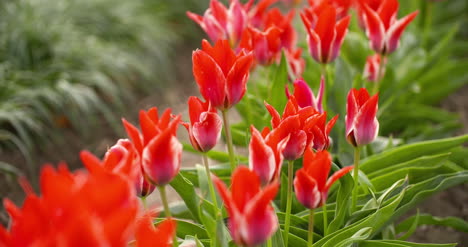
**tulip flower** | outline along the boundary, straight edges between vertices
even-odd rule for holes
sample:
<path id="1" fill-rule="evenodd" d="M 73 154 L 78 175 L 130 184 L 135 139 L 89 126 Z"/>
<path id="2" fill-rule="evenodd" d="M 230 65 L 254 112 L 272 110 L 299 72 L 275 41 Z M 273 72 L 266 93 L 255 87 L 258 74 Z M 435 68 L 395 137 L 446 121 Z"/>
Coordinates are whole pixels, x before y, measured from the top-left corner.
<path id="1" fill-rule="evenodd" d="M 316 15 L 322 11 L 328 6 L 329 6 L 333 7 L 336 11 L 337 20 L 339 20 L 347 16 L 349 10 L 352 4 L 352 0 L 308 0 L 308 2 L 309 6 L 308 11 L 313 11 L 310 13 L 315 13 Z"/>
<path id="2" fill-rule="evenodd" d="M 26 198 L 21 208 L 16 207 L 8 198 L 4 202 L 5 208 L 11 218 L 9 230 L 0 225 L 0 246 L 118 246 L 127 246 L 133 230 L 133 226 L 138 209 L 138 201 L 131 184 L 126 178 L 120 175 L 103 170 L 86 172 L 82 171 L 70 172 L 64 164 L 60 164 L 57 170 L 50 165 L 46 165 L 42 169 L 40 177 L 40 196 L 35 194 L 31 189 L 26 189 Z M 28 184 L 24 188 L 30 188 Z"/>
<path id="3" fill-rule="evenodd" d="M 310 148 L 305 151 L 303 162 L 303 167 L 297 171 L 294 181 L 294 186 L 296 195 L 299 202 L 307 208 L 312 209 L 322 206 L 326 203 L 328 192 L 333 183 L 353 169 L 353 166 L 346 167 L 336 172 L 329 179 L 328 177 L 331 167 L 331 162 L 332 162 L 330 154 L 325 150 L 314 153 Z"/>
<path id="4" fill-rule="evenodd" d="M 260 180 L 263 185 L 268 184 L 276 180 L 279 176 L 281 170 L 281 166 L 283 161 L 283 157 L 282 153 L 284 149 L 289 138 L 289 136 L 282 140 L 278 140 L 273 138 L 268 138 L 269 129 L 265 129 L 261 134 L 254 126 L 251 126 L 251 138 L 249 146 L 249 168 L 253 171 L 259 176 Z M 268 139 L 268 142 L 265 140 Z"/>
<path id="5" fill-rule="evenodd" d="M 228 39 L 234 47 L 239 41 L 243 31 L 248 26 L 248 15 L 247 11 L 238 0 L 232 0 L 228 9 L 221 3 L 216 0 L 210 0 L 210 8 L 206 10 L 203 16 L 200 16 L 191 12 L 187 11 L 187 16 L 198 24 L 206 33 L 213 42 Z"/>
<path id="6" fill-rule="evenodd" d="M 325 80 L 322 75 L 321 79 L 319 91 L 317 97 L 314 96 L 313 92 L 308 85 L 303 79 L 298 79 L 293 83 L 294 89 L 293 95 L 294 95 L 297 101 L 298 105 L 302 108 L 306 107 L 311 106 L 320 113 L 324 113 L 322 102 L 324 91 L 325 84 Z M 286 94 L 289 99 L 291 94 L 286 86 Z"/>
<path id="7" fill-rule="evenodd" d="M 379 123 L 376 116 L 378 108 L 378 94 L 371 97 L 365 88 L 361 88 L 360 90 L 355 89 L 351 89 L 348 95 L 347 102 L 346 129 L 346 135 L 349 143 L 356 147 L 366 145 L 374 141 L 378 134 L 379 127 Z"/>
<path id="8" fill-rule="evenodd" d="M 224 40 L 217 41 L 213 48 L 208 41 L 203 40 L 202 45 L 202 50 L 197 50 L 192 54 L 193 68 L 193 73 L 202 95 L 212 106 L 221 110 L 225 110 L 230 108 L 239 102 L 245 93 L 246 89 L 246 84 L 249 76 L 249 72 L 253 61 L 253 55 L 250 53 L 246 54 L 242 50 L 237 56 L 230 47 L 228 41 Z"/>
<path id="9" fill-rule="evenodd" d="M 172 246 L 175 232 L 176 230 L 176 223 L 173 219 L 169 218 L 161 222 L 154 228 L 151 215 L 147 214 L 137 221 L 135 237 L 136 239 L 136 247 L 151 247 L 155 246 L 162 247 L 168 247 Z"/>
<path id="10" fill-rule="evenodd" d="M 143 175 L 143 170 L 140 157 L 133 144 L 127 139 L 121 139 L 107 151 L 102 161 L 88 151 L 81 151 L 80 156 L 82 162 L 89 171 L 99 170 L 103 169 L 118 174 L 123 175 L 129 179 L 135 186 L 136 194 L 141 197 L 145 197 L 153 192 L 155 188 Z"/>
<path id="11" fill-rule="evenodd" d="M 385 71 L 381 64 L 382 60 L 381 56 L 379 54 L 375 54 L 367 57 L 366 63 L 364 69 L 363 77 L 367 79 L 368 81 L 373 82 L 379 82 L 384 76 Z"/>
<path id="12" fill-rule="evenodd" d="M 373 50 L 384 56 L 389 54 L 395 51 L 399 44 L 399 40 L 404 30 L 407 26 L 415 18 L 418 13 L 418 11 L 413 12 L 399 20 L 396 19 L 399 6 L 398 0 L 383 0 L 378 9 L 376 10 L 371 9 L 366 3 L 362 5 L 363 10 L 361 14 L 364 21 L 367 36 L 370 40 L 370 45 Z"/>
<path id="13" fill-rule="evenodd" d="M 183 123 L 189 133 L 190 140 L 192 145 L 197 151 L 202 152 L 206 152 L 210 150 L 216 145 L 219 140 L 221 135 L 222 125 L 222 121 L 215 109 L 210 106 L 209 102 L 203 102 L 198 98 L 194 96 L 191 96 L 188 101 L 189 109 L 190 123 Z"/>
<path id="14" fill-rule="evenodd" d="M 232 175 L 231 190 L 230 192 L 225 184 L 219 179 L 215 177 L 214 182 L 225 205 L 229 216 L 229 227 L 232 238 L 236 244 L 244 246 L 257 246 L 264 242 L 274 234 L 278 228 L 278 221 L 274 210 L 271 203 L 277 193 L 279 186 L 277 182 L 267 185 L 262 191 L 259 177 L 255 172 L 251 171 L 245 166 L 239 166 Z"/>
<path id="15" fill-rule="evenodd" d="M 302 12 L 301 15 L 302 20 L 306 28 L 308 35 L 307 37 L 310 53 L 315 60 L 320 63 L 325 64 L 332 62 L 338 56 L 340 48 L 344 40 L 350 20 L 350 16 L 346 16 L 337 22 L 337 16 L 336 9 L 328 4 L 318 15 L 317 20 L 313 20 L 311 15 L 307 14 L 307 12 Z"/>
<path id="16" fill-rule="evenodd" d="M 254 55 L 256 62 L 263 65 L 267 65 L 271 64 L 279 59 L 281 55 L 281 36 L 282 30 L 275 26 L 272 26 L 263 32 L 255 28 L 251 27 L 245 30 L 240 43 L 240 47 L 248 51 L 252 51 Z"/>
<path id="17" fill-rule="evenodd" d="M 265 16 L 264 26 L 267 28 L 275 26 L 281 30 L 280 38 L 281 42 L 281 47 L 282 47 L 288 50 L 296 48 L 297 38 L 297 34 L 292 24 L 292 21 L 295 15 L 295 11 L 291 11 L 284 16 L 278 8 L 273 8 L 267 12 Z"/>
<path id="18" fill-rule="evenodd" d="M 167 109 L 159 118 L 157 108 L 153 107 L 148 112 L 140 111 L 140 120 L 141 132 L 134 126 L 125 120 L 123 122 L 125 128 L 140 156 L 144 174 L 150 182 L 157 186 L 163 186 L 170 182 L 177 174 L 180 168 L 182 149 L 182 144 L 176 139 L 176 133 L 180 120 L 180 115 L 176 116 L 171 122 L 171 110 Z"/>
<path id="19" fill-rule="evenodd" d="M 330 143 L 329 134 L 337 119 L 336 115 L 330 122 L 326 123 L 326 113 L 320 113 L 311 106 L 301 108 L 298 103 L 294 95 L 290 95 L 288 102 L 286 106 L 282 118 L 279 114 L 272 106 L 266 103 L 265 104 L 272 117 L 271 123 L 273 128 L 271 133 L 269 134 L 269 138 L 273 138 L 281 140 L 290 135 L 289 139 L 283 151 L 284 159 L 289 160 L 295 160 L 301 157 L 306 148 L 309 147 L 319 149 L 327 149 Z"/>

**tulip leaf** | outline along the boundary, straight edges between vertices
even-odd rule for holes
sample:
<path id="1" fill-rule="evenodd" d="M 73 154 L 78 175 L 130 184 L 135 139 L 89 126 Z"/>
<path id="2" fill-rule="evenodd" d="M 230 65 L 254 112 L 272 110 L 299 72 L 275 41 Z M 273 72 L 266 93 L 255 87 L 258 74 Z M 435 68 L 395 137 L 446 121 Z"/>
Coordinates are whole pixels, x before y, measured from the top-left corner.
<path id="1" fill-rule="evenodd" d="M 419 183 L 410 185 L 406 191 L 405 195 L 400 205 L 397 209 L 392 216 L 392 220 L 396 220 L 416 205 L 425 199 L 436 193 L 456 185 L 459 184 L 468 182 L 468 171 L 455 172 L 457 173 L 445 174 L 439 175 Z"/>
<path id="2" fill-rule="evenodd" d="M 465 135 L 457 137 L 443 139 L 427 141 L 401 146 L 385 151 L 380 154 L 375 155 L 371 156 L 364 160 L 360 166 L 360 169 L 367 174 L 372 171 L 383 169 L 409 160 L 417 158 L 424 155 L 432 155 L 446 151 L 450 149 L 458 146 L 467 142 L 468 140 L 468 135 Z"/>
<path id="3" fill-rule="evenodd" d="M 334 232 L 341 228 L 344 224 L 345 217 L 348 215 L 348 209 L 350 205 L 350 199 L 353 188 L 354 183 L 353 179 L 349 173 L 348 173 L 339 180 L 340 184 L 336 201 L 336 206 L 335 208 L 336 214 L 333 219 L 329 224 L 327 232 Z"/>
<path id="4" fill-rule="evenodd" d="M 359 246 L 362 247 L 453 247 L 457 245 L 455 244 L 429 244 L 425 243 L 421 244 L 419 243 L 415 243 L 397 240 L 366 240 L 361 242 Z"/>
<path id="5" fill-rule="evenodd" d="M 190 235 L 195 235 L 198 237 L 203 239 L 208 238 L 208 235 L 206 231 L 203 226 L 198 224 L 183 220 L 175 219 L 177 225 L 176 229 L 176 233 L 178 237 L 183 239 L 185 236 Z M 165 220 L 160 218 L 159 220 Z"/>
<path id="6" fill-rule="evenodd" d="M 450 227 L 456 230 L 463 232 L 468 232 L 468 222 L 460 218 L 456 217 L 438 217 L 427 214 L 417 214 L 406 219 L 402 222 L 396 226 L 396 232 L 399 233 L 403 232 L 410 228 L 414 223 L 418 226 L 427 225 L 433 225 Z"/>
<path id="7" fill-rule="evenodd" d="M 372 214 L 363 219 L 337 231 L 330 233 L 319 241 L 314 244 L 314 247 L 331 246 L 336 246 L 344 240 L 352 237 L 355 233 L 364 228 L 371 227 L 373 229 L 371 234 L 374 234 L 379 231 L 381 227 L 388 223 L 388 221 L 392 216 L 395 210 L 398 206 L 403 198 L 405 194 L 404 190 L 401 194 L 390 199 L 388 204 L 377 210 Z"/>
<path id="8" fill-rule="evenodd" d="M 179 195 L 180 196 L 187 206 L 192 215 L 194 220 L 195 220 L 200 223 L 200 218 L 199 203 L 197 195 L 195 191 L 195 189 L 194 185 L 179 172 L 179 173 L 173 180 L 170 184 Z"/>
<path id="9" fill-rule="evenodd" d="M 348 246 L 353 243 L 358 242 L 359 242 L 368 238 L 372 232 L 372 227 L 366 227 L 362 229 L 361 229 L 349 238 L 345 239 L 336 245 L 329 245 L 326 243 L 322 246 L 327 247 L 344 247 Z"/>
<path id="10" fill-rule="evenodd" d="M 285 88 L 288 82 L 288 70 L 287 68 L 288 64 L 285 56 L 283 52 L 279 66 L 272 65 L 274 72 L 270 79 L 271 87 L 269 92 L 269 96 L 267 102 L 275 108 L 280 114 L 283 110 L 286 104 L 287 100 L 285 93 Z"/>

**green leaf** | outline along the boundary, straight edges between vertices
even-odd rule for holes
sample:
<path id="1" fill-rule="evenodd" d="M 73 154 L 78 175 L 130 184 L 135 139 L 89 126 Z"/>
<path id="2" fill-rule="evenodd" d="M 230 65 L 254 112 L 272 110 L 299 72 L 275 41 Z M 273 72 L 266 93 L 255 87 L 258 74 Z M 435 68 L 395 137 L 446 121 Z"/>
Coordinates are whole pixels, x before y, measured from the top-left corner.
<path id="1" fill-rule="evenodd" d="M 287 100 L 285 93 L 285 88 L 288 82 L 288 74 L 287 67 L 288 65 L 284 52 L 281 59 L 280 65 L 276 67 L 272 77 L 270 78 L 271 84 L 270 94 L 268 98 L 267 102 L 275 108 L 278 112 L 282 112 L 286 104 Z"/>
<path id="2" fill-rule="evenodd" d="M 175 219 L 177 225 L 176 229 L 176 233 L 179 238 L 185 238 L 185 236 L 190 235 L 194 235 L 202 239 L 208 238 L 208 235 L 206 231 L 202 225 L 183 220 Z M 160 218 L 157 220 L 164 220 L 164 218 Z"/>
<path id="3" fill-rule="evenodd" d="M 417 212 L 416 217 L 412 224 L 407 228 L 407 232 L 398 238 L 400 240 L 405 240 L 409 238 L 409 237 L 413 235 L 416 230 L 418 226 L 419 216 L 419 209 L 417 209 Z"/>
<path id="4" fill-rule="evenodd" d="M 427 214 L 417 214 L 406 219 L 402 222 L 396 226 L 396 232 L 399 233 L 403 232 L 410 228 L 415 224 L 416 226 L 429 225 L 433 225 L 449 227 L 462 232 L 468 232 L 468 222 L 460 218 L 456 217 L 438 217 Z"/>
<path id="5" fill-rule="evenodd" d="M 200 222 L 200 217 L 199 204 L 200 206 L 198 199 L 197 194 L 196 194 L 194 185 L 180 173 L 173 179 L 173 180 L 170 184 L 179 195 L 185 203 L 190 211 L 194 220 L 198 222 Z"/>
<path id="6" fill-rule="evenodd" d="M 360 169 L 367 174 L 374 170 L 378 170 L 383 169 L 402 162 L 417 158 L 421 156 L 430 154 L 431 155 L 443 152 L 467 142 L 468 140 L 468 135 L 464 135 L 457 137 L 449 138 L 437 140 L 426 141 L 402 146 L 391 149 L 383 152 L 383 153 L 371 156 L 364 160 L 360 165 Z"/>
<path id="7" fill-rule="evenodd" d="M 423 244 L 408 242 L 397 240 L 366 240 L 361 242 L 359 246 L 362 247 L 453 247 L 457 245 L 455 244 L 429 244 L 425 243 Z"/>
<path id="8" fill-rule="evenodd" d="M 21 171 L 19 169 L 8 163 L 0 161 L 0 173 L 2 173 L 7 174 L 12 176 L 17 177 L 21 174 Z"/>
<path id="9" fill-rule="evenodd" d="M 341 228 L 344 224 L 345 217 L 347 216 L 350 203 L 351 194 L 353 189 L 354 182 L 352 177 L 349 173 L 345 175 L 340 180 L 340 185 L 336 201 L 336 207 L 335 211 L 337 212 L 335 216 L 329 225 L 327 232 L 334 232 Z"/>
<path id="10" fill-rule="evenodd" d="M 337 231 L 330 233 L 319 241 L 314 244 L 314 247 L 331 246 L 336 246 L 344 240 L 350 238 L 359 231 L 364 228 L 370 227 L 373 229 L 371 234 L 376 234 L 380 229 L 382 227 L 388 223 L 398 205 L 399 205 L 405 194 L 404 191 L 399 195 L 390 200 L 388 204 L 381 208 L 377 210 L 372 214 L 361 220 Z"/>
<path id="11" fill-rule="evenodd" d="M 372 227 L 366 227 L 362 229 L 361 229 L 349 238 L 345 239 L 338 244 L 337 243 L 336 247 L 346 247 L 353 243 L 359 242 L 368 238 L 372 232 Z M 335 247 L 335 244 L 334 246 L 326 244 L 322 246 L 327 247 Z"/>

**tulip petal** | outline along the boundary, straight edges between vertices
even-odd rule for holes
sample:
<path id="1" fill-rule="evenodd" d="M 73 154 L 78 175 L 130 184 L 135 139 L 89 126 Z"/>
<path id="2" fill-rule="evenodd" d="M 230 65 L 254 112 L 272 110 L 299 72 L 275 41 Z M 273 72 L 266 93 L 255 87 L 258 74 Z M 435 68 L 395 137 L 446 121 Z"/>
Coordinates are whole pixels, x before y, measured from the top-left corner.
<path id="1" fill-rule="evenodd" d="M 178 172 L 180 168 L 182 145 L 172 133 L 171 129 L 166 129 L 166 130 L 151 140 L 145 148 L 144 147 L 142 158 L 142 165 L 145 173 L 151 181 L 153 183 L 159 186 L 164 185 L 170 182 Z"/>
<path id="2" fill-rule="evenodd" d="M 245 93 L 246 89 L 246 84 L 249 76 L 249 72 L 253 62 L 253 56 L 250 52 L 249 54 L 243 57 L 239 58 L 232 67 L 228 74 L 227 79 L 227 96 L 229 104 L 228 103 L 229 107 L 238 103 L 241 99 Z"/>
<path id="3" fill-rule="evenodd" d="M 204 40 L 202 42 L 202 50 L 208 54 L 216 63 L 222 71 L 226 78 L 232 67 L 236 61 L 237 57 L 233 50 L 232 50 L 228 40 L 218 40 L 213 48 L 208 41 Z"/>
<path id="4" fill-rule="evenodd" d="M 242 228 L 246 230 L 241 232 L 242 236 L 243 234 L 243 239 L 247 246 L 255 246 L 260 244 L 264 242 L 277 230 L 278 226 L 278 221 L 275 212 L 270 204 L 275 197 L 278 191 L 279 183 L 274 182 L 258 193 L 248 204 L 245 210 L 245 227 Z"/>
<path id="5" fill-rule="evenodd" d="M 330 54 L 328 61 L 329 62 L 333 61 L 339 54 L 340 49 L 344 41 L 348 28 L 350 21 L 350 16 L 346 16 L 337 23 L 335 27 L 336 31 L 336 37 L 333 42 L 331 49 Z"/>
<path id="6" fill-rule="evenodd" d="M 388 31 L 392 23 L 395 21 L 399 6 L 399 4 L 398 0 L 384 0 L 380 5 L 377 11 L 378 15 L 379 15 L 382 22 L 386 31 Z"/>
<path id="7" fill-rule="evenodd" d="M 226 97 L 226 93 L 225 89 L 226 85 L 226 79 L 221 69 L 212 57 L 210 57 L 208 53 L 198 50 L 193 53 L 192 57 L 193 63 L 193 73 L 196 81 L 199 87 L 201 93 L 206 100 L 211 102 L 212 106 L 218 108 L 224 108 L 224 102 Z"/>
<path id="8" fill-rule="evenodd" d="M 336 15 L 336 11 L 334 7 L 328 5 L 324 10 L 320 12 L 317 23 L 315 27 L 315 31 L 320 38 L 321 44 L 320 48 L 322 53 L 319 61 L 323 63 L 329 62 L 331 58 L 331 50 L 337 34 L 335 29 Z"/>
<path id="9" fill-rule="evenodd" d="M 128 136 L 129 136 L 133 143 L 136 149 L 139 153 L 140 155 L 143 151 L 143 145 L 141 135 L 138 129 L 133 125 L 124 119 L 122 119 L 123 124 Z"/>
<path id="10" fill-rule="evenodd" d="M 389 54 L 395 51 L 399 44 L 399 41 L 402 34 L 407 25 L 411 23 L 413 19 L 417 16 L 418 12 L 419 11 L 416 11 L 412 13 L 399 20 L 391 26 L 387 33 L 386 42 L 386 53 Z"/>
<path id="11" fill-rule="evenodd" d="M 306 82 L 302 79 L 298 79 L 293 83 L 294 87 L 294 95 L 300 107 L 313 106 L 314 106 L 314 98 L 312 90 L 310 88 Z"/>
<path id="12" fill-rule="evenodd" d="M 366 5 L 364 5 L 364 20 L 366 28 L 366 33 L 370 40 L 370 44 L 372 49 L 378 53 L 382 53 L 384 49 L 385 37 L 385 28 L 377 13 Z"/>
<path id="13" fill-rule="evenodd" d="M 268 184 L 272 179 L 274 175 L 276 169 L 276 165 L 274 153 L 271 147 L 266 144 L 265 141 L 258 130 L 251 126 L 251 139 L 249 145 L 249 167 L 251 170 L 256 172 L 260 179 L 262 184 Z"/>
<path id="14" fill-rule="evenodd" d="M 294 188 L 296 196 L 299 202 L 307 208 L 312 209 L 317 208 L 321 200 L 321 196 L 315 179 L 307 174 L 303 168 L 300 168 L 296 173 L 294 181 Z"/>
<path id="15" fill-rule="evenodd" d="M 376 118 L 378 107 L 378 95 L 375 95 L 369 99 L 359 111 L 355 118 L 354 123 L 354 135 L 356 142 L 358 146 L 366 145 L 372 142 L 377 137 L 379 128 L 379 123 Z"/>
<path id="16" fill-rule="evenodd" d="M 221 134 L 222 125 L 222 121 L 218 114 L 210 112 L 203 112 L 200 116 L 200 121 L 193 124 L 192 130 L 193 136 L 199 145 L 199 146 L 204 153 L 212 149 L 216 145 L 220 138 Z"/>
<path id="17" fill-rule="evenodd" d="M 156 228 L 153 225 L 151 216 L 147 214 L 141 219 L 137 222 L 135 235 L 137 247 L 150 247 L 155 246 L 168 247 L 172 246 L 173 237 L 175 233 L 176 226 L 176 222 L 170 218 L 165 220 L 158 224 Z"/>
<path id="18" fill-rule="evenodd" d="M 311 149 L 306 149 L 303 162 L 305 170 L 309 176 L 313 177 L 316 181 L 318 189 L 320 192 L 324 191 L 326 184 L 327 179 L 331 168 L 331 158 L 330 154 L 326 151 L 318 151 L 315 155 Z"/>
<path id="19" fill-rule="evenodd" d="M 231 188 L 232 198 L 236 206 L 240 213 L 244 212 L 245 207 L 252 198 L 259 192 L 260 184 L 260 180 L 256 173 L 250 170 L 244 166 L 240 166 L 235 172 L 232 176 Z"/>

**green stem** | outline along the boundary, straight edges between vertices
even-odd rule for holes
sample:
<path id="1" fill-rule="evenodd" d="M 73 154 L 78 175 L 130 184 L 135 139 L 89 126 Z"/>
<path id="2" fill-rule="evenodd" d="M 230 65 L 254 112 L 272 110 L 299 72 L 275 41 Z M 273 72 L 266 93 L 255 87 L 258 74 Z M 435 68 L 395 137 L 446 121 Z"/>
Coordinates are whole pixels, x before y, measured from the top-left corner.
<path id="1" fill-rule="evenodd" d="M 147 200 L 146 202 L 147 196 L 145 196 L 140 198 L 142 202 L 143 208 L 146 212 L 147 209 Z"/>
<path id="2" fill-rule="evenodd" d="M 294 161 L 289 161 L 288 164 L 288 170 L 287 199 L 286 209 L 285 216 L 284 238 L 285 247 L 289 246 L 288 245 L 288 238 L 289 234 L 290 220 L 292 205 L 292 199 L 293 193 L 292 189 L 293 181 L 293 171 Z"/>
<path id="3" fill-rule="evenodd" d="M 267 247 L 272 247 L 272 238 L 270 237 L 267 241 Z"/>
<path id="4" fill-rule="evenodd" d="M 211 198 L 214 206 L 216 210 L 217 213 L 218 211 L 218 206 L 216 198 L 217 198 L 215 192 L 212 179 L 211 178 L 211 174 L 208 161 L 208 158 L 206 154 L 203 154 L 202 156 L 203 158 L 203 162 L 205 167 L 205 171 L 207 175 L 208 179 L 208 184 Z"/>
<path id="5" fill-rule="evenodd" d="M 167 198 L 165 187 L 165 185 L 161 186 L 159 186 L 157 187 L 160 193 L 160 196 L 163 204 L 166 217 L 171 218 L 171 215 Z"/>
<path id="6" fill-rule="evenodd" d="M 327 234 L 328 222 L 328 216 L 326 203 L 324 203 L 323 207 L 322 205 L 323 221 L 323 225 L 324 235 L 323 234 L 324 238 Z"/>
<path id="7" fill-rule="evenodd" d="M 359 169 L 360 153 L 360 147 L 355 147 L 354 154 L 354 172 L 353 170 L 354 185 L 352 197 L 352 202 L 351 211 L 352 213 L 356 211 L 356 207 L 358 194 L 359 189 L 358 184 Z"/>
<path id="8" fill-rule="evenodd" d="M 165 187 L 167 186 L 163 185 L 157 187 L 160 193 L 160 196 L 163 204 L 166 217 L 166 218 L 170 218 L 172 217 L 170 211 L 167 197 Z M 172 246 L 175 247 L 177 247 L 178 246 L 177 237 L 175 233 L 173 237 L 173 242 Z"/>
<path id="9" fill-rule="evenodd" d="M 333 87 L 333 84 L 331 80 L 328 75 L 328 71 L 327 68 L 328 68 L 327 64 L 321 64 L 321 77 L 322 75 L 325 80 L 325 83 L 326 89 L 329 89 Z M 326 93 L 324 93 L 322 97 L 322 105 L 324 110 L 327 109 L 328 94 Z"/>
<path id="10" fill-rule="evenodd" d="M 313 245 L 313 241 L 314 223 L 314 209 L 310 209 L 309 212 L 309 220 L 308 237 L 308 247 L 312 247 Z"/>
<path id="11" fill-rule="evenodd" d="M 217 202 L 217 198 L 215 192 L 212 179 L 211 178 L 211 174 L 208 161 L 208 157 L 205 152 L 204 154 L 202 154 L 204 166 L 205 166 L 205 171 L 207 175 L 208 184 L 210 193 L 215 210 L 215 217 L 216 221 L 218 220 L 219 210 Z M 212 246 L 216 247 L 217 245 L 217 232 L 215 232 L 215 236 L 212 240 Z M 217 229 L 214 230 L 217 231 Z"/>
<path id="12" fill-rule="evenodd" d="M 228 112 L 228 110 L 223 110 L 222 113 L 223 120 L 225 132 L 226 137 L 227 141 L 228 150 L 230 163 L 232 172 L 235 170 L 236 166 L 233 144 L 232 139 L 229 122 L 227 114 Z"/>
<path id="13" fill-rule="evenodd" d="M 384 73 L 387 62 L 387 57 L 384 55 L 382 55 L 381 58 L 381 62 L 377 73 L 377 81 L 374 82 L 374 86 L 372 90 L 372 94 L 374 94 L 378 93 L 380 86 L 380 84 L 384 77 Z"/>

